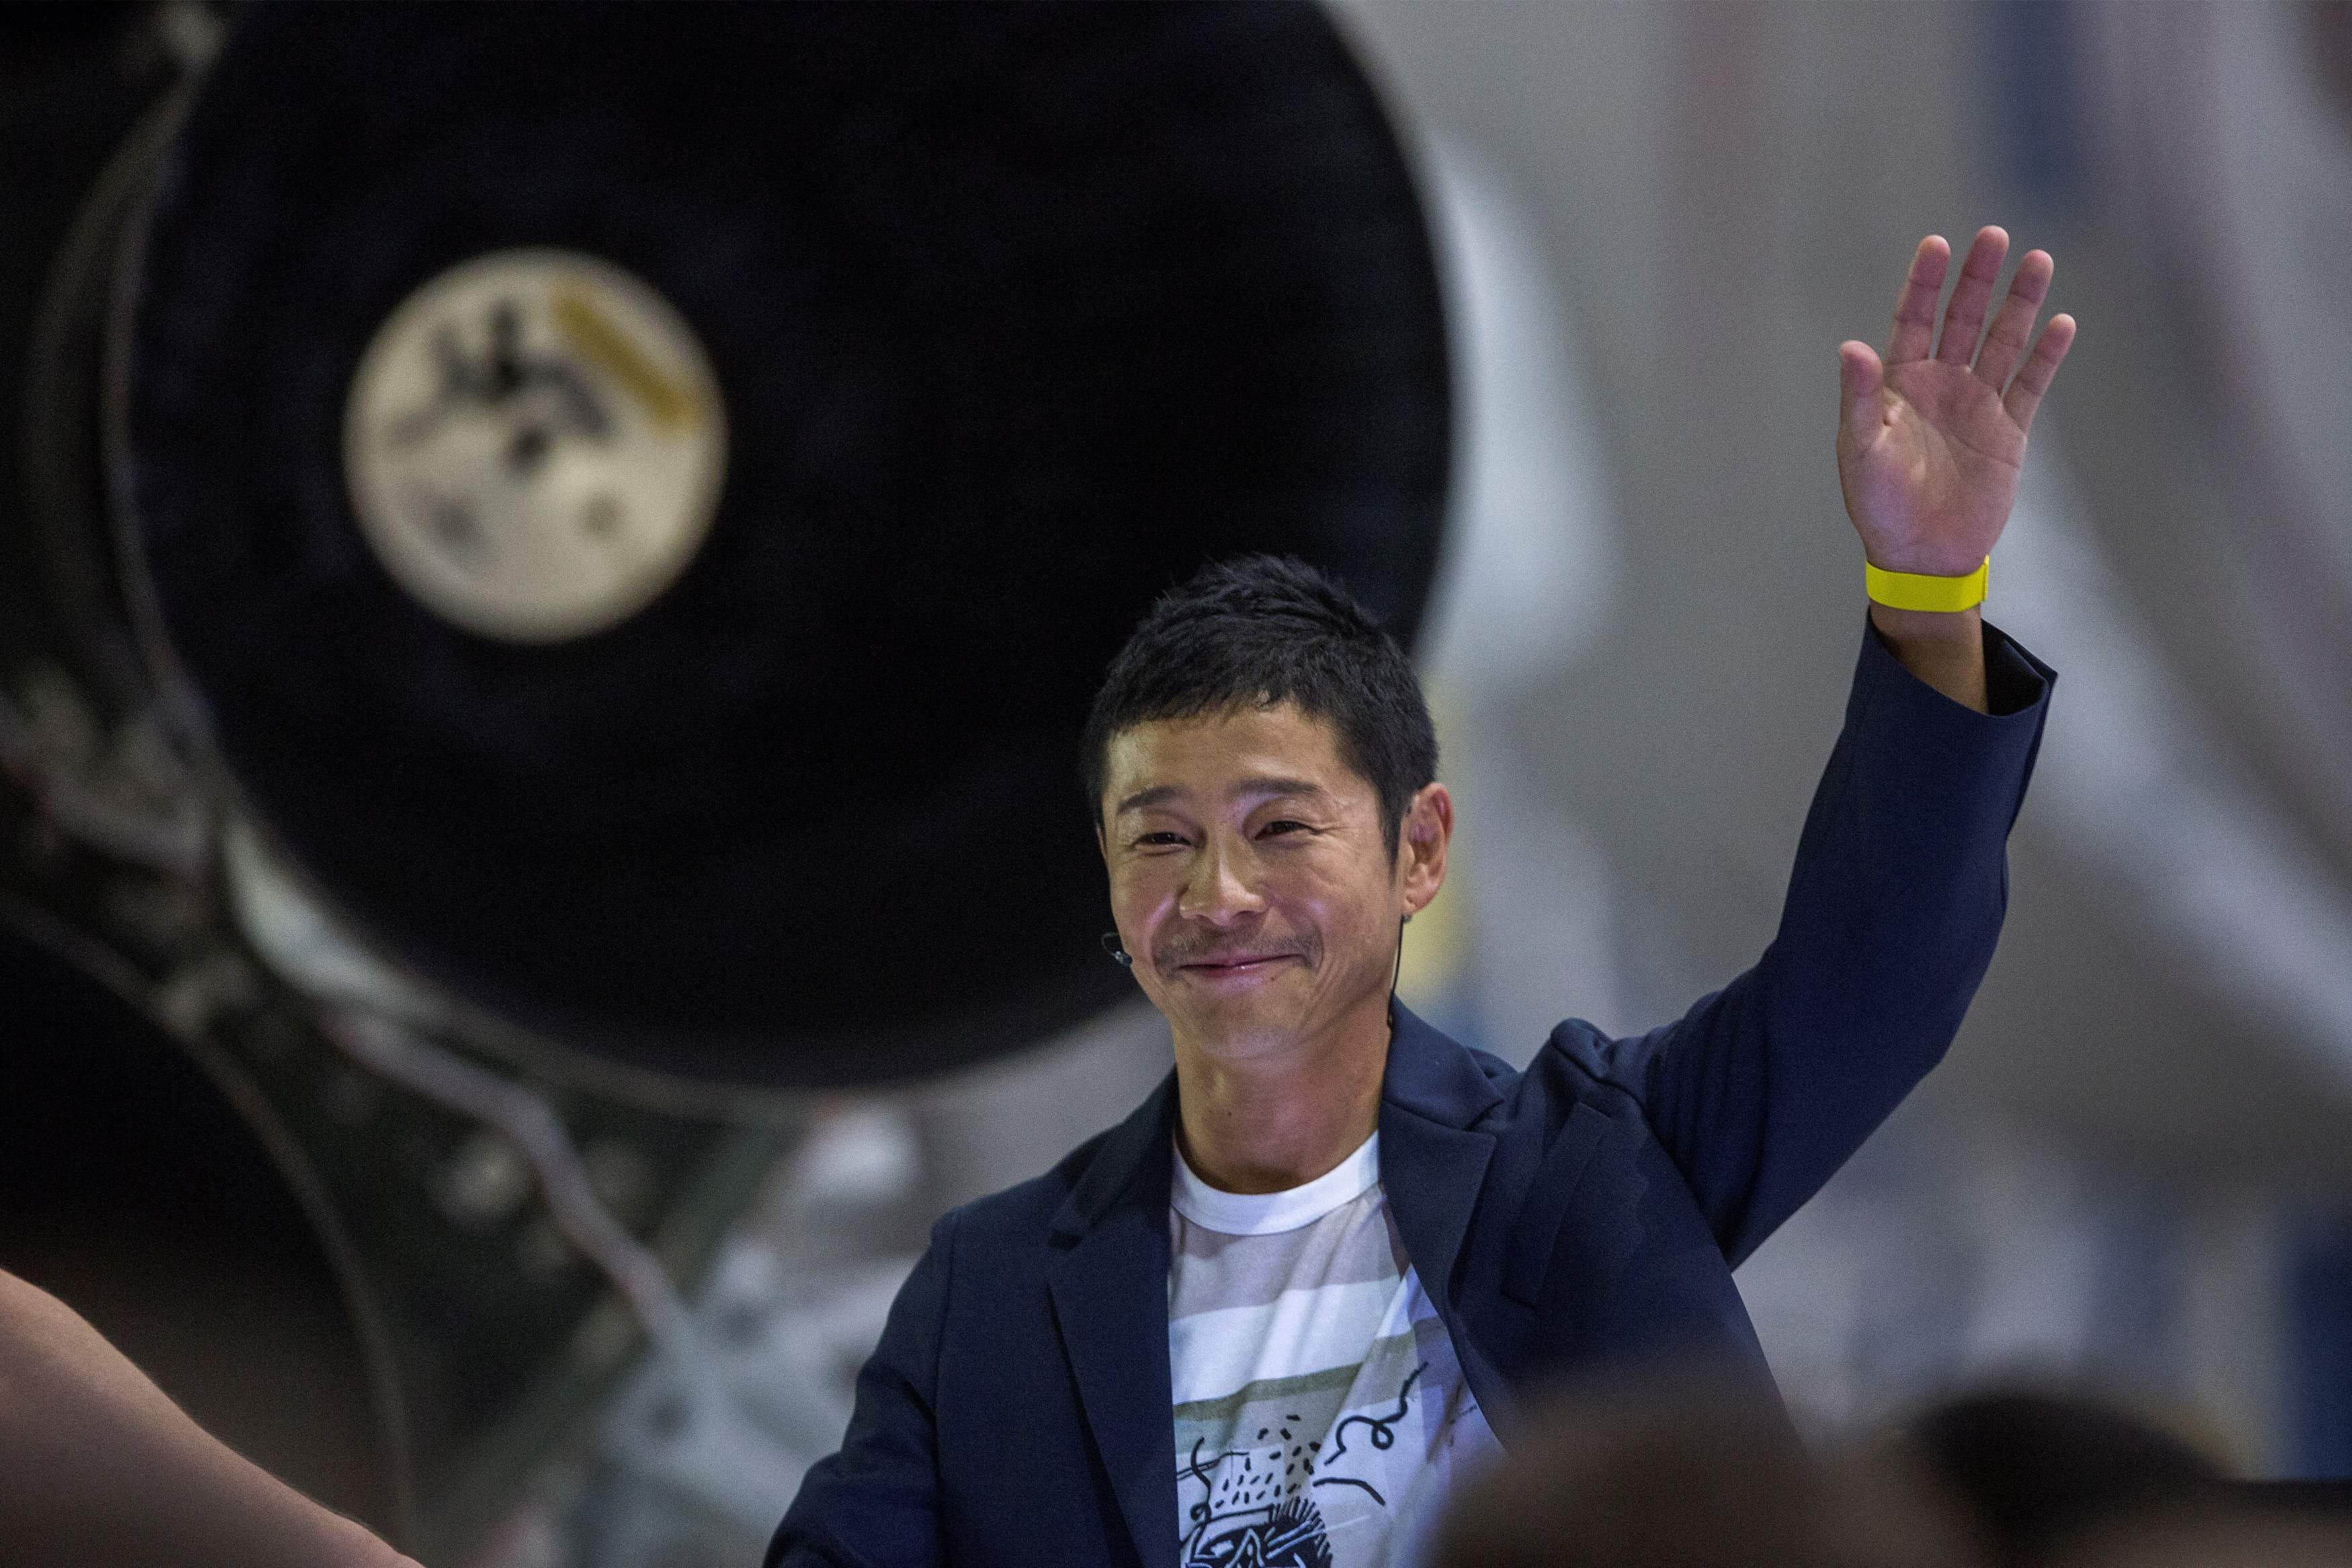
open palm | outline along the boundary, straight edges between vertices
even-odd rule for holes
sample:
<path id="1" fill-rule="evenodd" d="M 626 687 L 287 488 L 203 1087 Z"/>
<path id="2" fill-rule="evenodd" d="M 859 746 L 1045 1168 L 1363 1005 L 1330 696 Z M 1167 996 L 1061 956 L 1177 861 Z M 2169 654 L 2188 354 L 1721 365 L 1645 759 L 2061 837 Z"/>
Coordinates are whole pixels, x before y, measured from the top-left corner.
<path id="1" fill-rule="evenodd" d="M 2036 249 L 2024 257 L 1979 351 L 1977 341 L 2009 239 L 2001 229 L 1990 225 L 1978 232 L 1946 313 L 1938 346 L 1934 315 L 1951 253 L 1942 237 L 1931 235 L 1920 242 L 1898 299 L 1885 361 L 1866 344 L 1852 340 L 1841 345 L 1842 412 L 1836 450 L 1844 503 L 1871 561 L 1886 570 L 1948 576 L 1969 573 L 1992 549 L 2013 504 L 2033 413 L 2073 340 L 2076 323 L 2063 313 L 2047 323 L 2029 355 L 2025 346 L 2055 268 L 2048 254 Z"/>

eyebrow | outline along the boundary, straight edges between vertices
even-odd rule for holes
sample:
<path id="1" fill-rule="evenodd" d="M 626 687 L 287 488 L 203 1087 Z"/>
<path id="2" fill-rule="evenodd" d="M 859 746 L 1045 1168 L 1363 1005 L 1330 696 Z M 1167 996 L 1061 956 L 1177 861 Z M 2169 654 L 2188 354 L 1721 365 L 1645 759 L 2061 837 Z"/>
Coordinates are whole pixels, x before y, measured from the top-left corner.
<path id="1" fill-rule="evenodd" d="M 1319 785 L 1308 780 L 1291 778 L 1260 776 L 1238 780 L 1228 792 L 1229 798 L 1292 796 L 1322 799 L 1328 794 Z M 1120 800 L 1113 811 L 1115 817 L 1166 802 L 1188 793 L 1181 786 L 1161 785 L 1139 791 Z"/>

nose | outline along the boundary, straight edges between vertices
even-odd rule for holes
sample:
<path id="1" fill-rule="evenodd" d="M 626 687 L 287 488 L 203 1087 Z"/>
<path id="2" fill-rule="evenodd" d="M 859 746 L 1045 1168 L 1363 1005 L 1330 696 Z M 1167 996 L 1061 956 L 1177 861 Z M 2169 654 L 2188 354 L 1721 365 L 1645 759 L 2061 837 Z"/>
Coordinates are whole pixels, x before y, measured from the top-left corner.
<path id="1" fill-rule="evenodd" d="M 1265 904 L 1254 885 L 1252 860 L 1245 848 L 1227 843 L 1214 835 L 1195 858 L 1178 902 L 1177 912 L 1181 917 L 1198 919 L 1215 927 L 1228 927 L 1244 917 L 1262 913 Z"/>

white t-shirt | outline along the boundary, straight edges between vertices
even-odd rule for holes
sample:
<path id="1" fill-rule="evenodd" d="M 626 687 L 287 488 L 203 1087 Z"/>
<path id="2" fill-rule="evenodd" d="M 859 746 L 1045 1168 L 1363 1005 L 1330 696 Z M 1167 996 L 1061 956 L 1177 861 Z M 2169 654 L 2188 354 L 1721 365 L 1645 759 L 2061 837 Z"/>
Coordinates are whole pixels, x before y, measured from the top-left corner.
<path id="1" fill-rule="evenodd" d="M 1248 1562 L 1277 1568 L 1385 1568 L 1414 1563 L 1454 1474 L 1499 1449 L 1462 1375 L 1448 1335 L 1423 1290 L 1387 1211 L 1375 1134 L 1337 1168 L 1306 1186 L 1270 1195 L 1235 1195 L 1209 1187 L 1176 1154 L 1171 1217 L 1170 1334 L 1181 1568 Z"/>

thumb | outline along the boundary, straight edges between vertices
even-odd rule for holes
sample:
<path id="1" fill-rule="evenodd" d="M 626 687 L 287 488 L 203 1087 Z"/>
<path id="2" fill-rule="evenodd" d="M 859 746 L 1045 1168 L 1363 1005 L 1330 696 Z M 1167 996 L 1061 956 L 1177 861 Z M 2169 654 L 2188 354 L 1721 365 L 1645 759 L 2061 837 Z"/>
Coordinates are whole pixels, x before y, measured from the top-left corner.
<path id="1" fill-rule="evenodd" d="M 1841 433 L 1848 441 L 1866 441 L 1872 434 L 1880 415 L 1879 401 L 1885 374 L 1878 356 L 1870 346 L 1858 340 L 1847 340 L 1840 345 L 1839 353 L 1842 400 Z"/>

